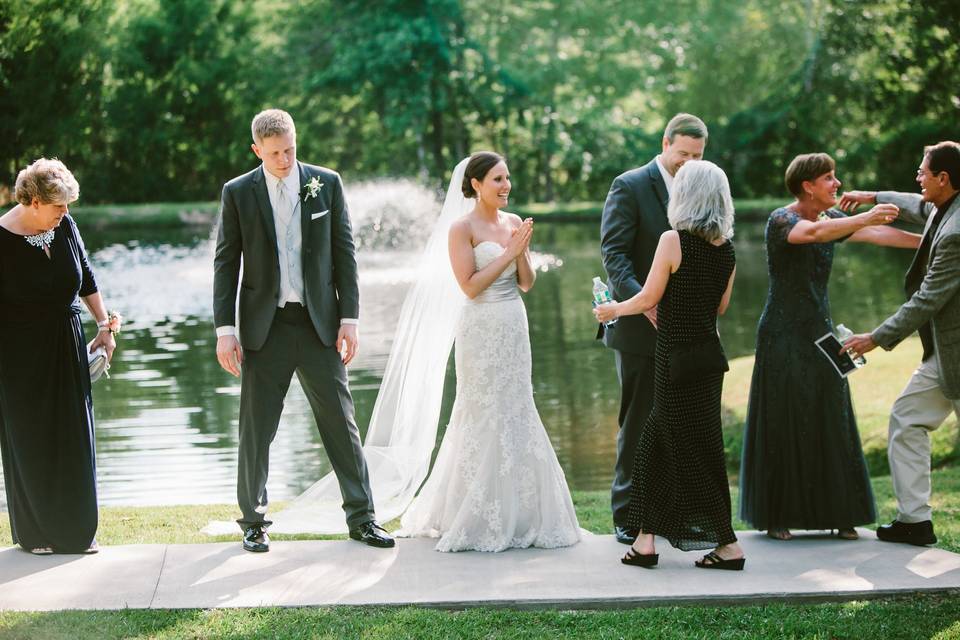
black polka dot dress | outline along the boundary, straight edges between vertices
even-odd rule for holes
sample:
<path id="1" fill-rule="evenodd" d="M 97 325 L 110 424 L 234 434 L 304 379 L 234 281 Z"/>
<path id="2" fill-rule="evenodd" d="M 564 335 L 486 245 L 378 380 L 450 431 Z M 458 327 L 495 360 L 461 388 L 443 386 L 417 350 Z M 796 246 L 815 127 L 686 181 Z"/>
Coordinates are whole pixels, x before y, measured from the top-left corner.
<path id="1" fill-rule="evenodd" d="M 721 420 L 721 394 L 723 374 L 711 374 L 691 383 L 671 384 L 668 375 L 668 354 L 674 345 L 700 341 L 716 332 L 717 309 L 735 264 L 735 254 L 731 241 L 718 246 L 686 231 L 680 231 L 681 265 L 670 277 L 658 309 L 658 337 L 656 349 L 654 405 L 641 433 L 633 469 L 631 500 L 628 522 L 632 526 L 665 538 L 674 546 L 682 550 L 706 549 L 736 541 L 731 522 L 731 503 L 725 465 Z"/>

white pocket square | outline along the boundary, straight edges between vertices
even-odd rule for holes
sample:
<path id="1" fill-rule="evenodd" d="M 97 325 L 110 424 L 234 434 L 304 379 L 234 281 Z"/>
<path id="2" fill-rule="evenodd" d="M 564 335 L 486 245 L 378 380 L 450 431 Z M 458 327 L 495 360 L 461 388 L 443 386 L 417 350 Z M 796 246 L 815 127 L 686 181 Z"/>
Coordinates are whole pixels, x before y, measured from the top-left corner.
<path id="1" fill-rule="evenodd" d="M 319 218 L 324 216 L 329 213 L 329 209 L 328 209 L 311 215 L 311 221 Z"/>

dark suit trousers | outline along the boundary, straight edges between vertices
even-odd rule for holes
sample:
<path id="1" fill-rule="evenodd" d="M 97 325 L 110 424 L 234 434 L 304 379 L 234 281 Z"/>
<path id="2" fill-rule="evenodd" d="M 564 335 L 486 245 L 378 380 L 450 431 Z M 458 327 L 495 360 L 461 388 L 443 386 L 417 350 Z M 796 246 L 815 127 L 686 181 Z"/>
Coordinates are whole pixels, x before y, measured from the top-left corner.
<path id="1" fill-rule="evenodd" d="M 375 519 L 372 495 L 358 429 L 355 422 L 353 401 L 348 387 L 346 370 L 335 347 L 325 347 L 317 335 L 306 309 L 299 304 L 289 304 L 277 311 L 266 341 L 261 349 L 245 351 L 242 366 L 239 435 L 238 501 L 243 517 L 238 523 L 243 527 L 258 523 L 269 523 L 264 517 L 268 503 L 266 486 L 269 464 L 269 448 L 276 434 L 284 402 L 292 376 L 296 373 L 312 408 L 322 441 L 340 486 L 347 523 L 351 528 Z"/>
<path id="2" fill-rule="evenodd" d="M 614 525 L 627 527 L 634 459 L 641 432 L 653 406 L 655 361 L 653 355 L 641 355 L 614 350 L 617 372 L 621 387 L 621 401 L 618 422 L 617 455 L 614 478 L 611 491 L 611 503 Z"/>

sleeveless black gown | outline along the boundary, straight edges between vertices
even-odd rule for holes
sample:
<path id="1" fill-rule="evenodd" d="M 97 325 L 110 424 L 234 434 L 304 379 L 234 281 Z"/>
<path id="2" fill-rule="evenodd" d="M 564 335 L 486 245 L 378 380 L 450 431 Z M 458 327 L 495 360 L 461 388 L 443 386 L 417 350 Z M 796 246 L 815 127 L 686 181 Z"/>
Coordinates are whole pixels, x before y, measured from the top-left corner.
<path id="1" fill-rule="evenodd" d="M 642 430 L 634 462 L 628 524 L 665 538 L 675 547 L 685 550 L 706 549 L 736 541 L 731 522 L 731 502 L 725 463 L 721 416 L 722 373 L 713 374 L 689 384 L 671 384 L 668 377 L 669 353 L 674 345 L 701 341 L 717 332 L 717 310 L 735 264 L 735 252 L 731 242 L 716 246 L 686 231 L 680 231 L 681 265 L 671 276 L 658 307 L 658 329 L 655 356 L 655 391 L 653 408 Z"/>

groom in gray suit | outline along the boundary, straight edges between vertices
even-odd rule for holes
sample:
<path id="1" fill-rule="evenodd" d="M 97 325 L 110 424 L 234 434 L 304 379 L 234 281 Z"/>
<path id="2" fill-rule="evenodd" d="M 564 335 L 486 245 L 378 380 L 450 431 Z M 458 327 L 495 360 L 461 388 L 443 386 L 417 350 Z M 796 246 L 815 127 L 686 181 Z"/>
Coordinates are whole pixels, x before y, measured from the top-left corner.
<path id="1" fill-rule="evenodd" d="M 883 541 L 902 542 L 920 546 L 938 542 L 932 524 L 929 432 L 938 428 L 952 412 L 960 418 L 960 197 L 960 143 L 942 142 L 926 148 L 916 177 L 922 193 L 852 191 L 841 196 L 840 207 L 849 210 L 859 204 L 892 203 L 900 207 L 900 218 L 925 225 L 922 241 L 904 281 L 908 301 L 871 333 L 852 336 L 844 345 L 860 355 L 880 346 L 889 351 L 915 331 L 919 333 L 923 349 L 922 361 L 892 408 L 889 424 L 888 457 L 894 489 L 898 503 L 898 516 L 892 523 L 878 527 L 876 536 Z"/>
<path id="2" fill-rule="evenodd" d="M 603 209 L 601 225 L 601 253 L 613 299 L 623 301 L 639 292 L 650 268 L 661 234 L 670 229 L 667 217 L 667 206 L 674 175 L 686 161 L 702 159 L 709 132 L 702 120 L 691 114 L 681 113 L 674 116 L 667 124 L 662 141 L 662 152 L 644 166 L 627 171 L 613 181 Z M 631 545 L 638 534 L 626 523 L 630 498 L 632 469 L 640 433 L 653 405 L 654 387 L 654 354 L 656 342 L 656 308 L 641 315 L 625 316 L 609 327 L 600 326 L 598 336 L 614 353 L 621 393 L 615 474 L 610 495 L 616 540 Z"/>
<path id="3" fill-rule="evenodd" d="M 223 185 L 214 267 L 214 309 L 218 361 L 225 370 L 240 378 L 238 501 L 242 513 L 243 549 L 255 552 L 269 551 L 266 487 L 270 445 L 276 435 L 284 399 L 295 372 L 311 405 L 323 444 L 339 482 L 351 538 L 376 547 L 394 547 L 394 540 L 375 521 L 374 506 L 345 367 L 356 354 L 359 295 L 353 236 L 340 176 L 334 171 L 296 161 L 296 130 L 290 114 L 276 108 L 260 112 L 252 121 L 253 151 L 263 164 Z"/>

